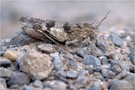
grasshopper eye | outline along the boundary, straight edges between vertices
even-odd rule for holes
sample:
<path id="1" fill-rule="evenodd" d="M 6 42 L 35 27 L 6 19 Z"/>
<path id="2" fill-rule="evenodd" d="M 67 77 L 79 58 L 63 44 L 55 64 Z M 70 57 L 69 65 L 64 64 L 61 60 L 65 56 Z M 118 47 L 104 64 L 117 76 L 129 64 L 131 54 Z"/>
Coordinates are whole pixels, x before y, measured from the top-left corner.
<path id="1" fill-rule="evenodd" d="M 67 32 L 71 29 L 71 25 L 69 23 L 65 23 L 63 26 L 64 30 Z"/>
<path id="2" fill-rule="evenodd" d="M 34 30 L 36 30 L 40 29 L 41 31 L 42 27 L 42 26 L 38 24 L 35 24 L 33 27 Z"/>
<path id="3" fill-rule="evenodd" d="M 55 21 L 51 20 L 50 20 L 46 22 L 46 26 L 49 30 L 50 28 L 55 26 Z"/>

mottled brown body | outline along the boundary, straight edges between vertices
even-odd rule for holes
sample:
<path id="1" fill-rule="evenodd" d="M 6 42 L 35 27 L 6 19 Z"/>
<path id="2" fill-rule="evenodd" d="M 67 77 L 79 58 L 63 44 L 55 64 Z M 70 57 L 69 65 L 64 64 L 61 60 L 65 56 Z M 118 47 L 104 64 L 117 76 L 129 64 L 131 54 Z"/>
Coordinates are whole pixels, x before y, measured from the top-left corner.
<path id="1" fill-rule="evenodd" d="M 82 24 L 70 24 L 66 22 L 58 22 L 51 20 L 43 20 L 35 18 L 31 18 L 23 17 L 20 19 L 20 23 L 21 22 L 23 26 L 22 28 L 25 33 L 30 36 L 37 39 L 44 40 L 49 39 L 57 44 L 65 44 L 65 42 L 69 41 L 78 40 L 76 41 L 81 42 L 86 38 L 90 37 L 91 40 L 96 40 L 98 33 L 98 28 L 96 26 L 92 26 L 93 24 L 86 23 Z"/>

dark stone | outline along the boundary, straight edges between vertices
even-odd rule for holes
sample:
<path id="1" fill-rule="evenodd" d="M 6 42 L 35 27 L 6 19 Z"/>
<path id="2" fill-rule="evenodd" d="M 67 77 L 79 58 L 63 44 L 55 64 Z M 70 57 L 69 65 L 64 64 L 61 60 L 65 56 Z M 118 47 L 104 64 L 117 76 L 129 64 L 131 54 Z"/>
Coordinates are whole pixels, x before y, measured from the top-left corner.
<path id="1" fill-rule="evenodd" d="M 67 32 L 68 34 L 69 30 L 70 32 L 71 26 L 70 24 L 66 22 L 63 26 L 63 27 L 66 33 Z"/>
<path id="2" fill-rule="evenodd" d="M 120 35 L 115 34 L 117 33 L 112 33 L 110 36 L 111 39 L 116 46 L 123 46 L 124 42 L 123 41 L 119 36 Z"/>
<path id="3" fill-rule="evenodd" d="M 55 26 L 55 21 L 51 20 L 50 20 L 46 22 L 46 26 L 49 30 L 50 28 Z"/>
<path id="4" fill-rule="evenodd" d="M 20 46 L 26 45 L 37 41 L 39 40 L 34 39 L 27 35 L 23 32 L 21 32 L 17 33 L 14 37 L 11 38 L 10 43 L 11 45 Z"/>
<path id="5" fill-rule="evenodd" d="M 0 49 L 0 56 L 3 56 L 5 52 L 6 51 L 1 51 Z"/>
<path id="6" fill-rule="evenodd" d="M 19 86 L 23 85 L 28 84 L 30 83 L 30 79 L 28 75 L 22 72 L 14 72 L 11 77 L 9 81 L 8 80 L 8 84 L 9 86 L 16 85 L 21 85 Z"/>
<path id="7" fill-rule="evenodd" d="M 3 57 L 0 57 L 0 67 L 9 67 L 11 65 L 11 61 Z"/>
<path id="8" fill-rule="evenodd" d="M 130 72 L 133 73 L 135 73 L 135 65 L 132 65 L 128 68 L 130 68 Z"/>

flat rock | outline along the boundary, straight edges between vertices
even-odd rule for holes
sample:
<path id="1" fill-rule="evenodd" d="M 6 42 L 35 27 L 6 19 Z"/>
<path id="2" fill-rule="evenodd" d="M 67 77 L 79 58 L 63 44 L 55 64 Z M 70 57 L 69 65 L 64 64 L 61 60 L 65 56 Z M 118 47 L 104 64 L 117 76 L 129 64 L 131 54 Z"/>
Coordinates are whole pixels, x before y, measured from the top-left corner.
<path id="1" fill-rule="evenodd" d="M 97 38 L 97 42 L 96 43 L 97 47 L 103 51 L 104 52 L 108 51 L 107 50 L 107 44 L 105 43 L 105 39 L 104 38 L 100 36 L 100 37 Z"/>
<path id="2" fill-rule="evenodd" d="M 39 41 L 37 40 L 36 40 L 31 37 L 27 35 L 22 31 L 22 32 L 15 33 L 17 34 L 11 38 L 10 43 L 11 45 L 20 46 L 21 46 L 32 43 L 32 42 Z"/>
<path id="3" fill-rule="evenodd" d="M 42 81 L 38 80 L 36 80 L 33 84 L 33 86 L 39 88 L 43 88 L 43 85 Z"/>
<path id="4" fill-rule="evenodd" d="M 42 45 L 38 45 L 37 48 L 41 51 L 45 53 L 53 53 L 55 50 L 52 44 L 40 44 Z"/>
<path id="5" fill-rule="evenodd" d="M 123 79 L 127 81 L 135 88 L 135 74 L 134 73 L 131 73 L 127 74 L 127 76 Z"/>
<path id="6" fill-rule="evenodd" d="M 110 84 L 110 90 L 134 90 L 133 87 L 128 81 L 124 80 L 112 80 Z"/>
<path id="7" fill-rule="evenodd" d="M 15 52 L 8 50 L 4 53 L 4 55 L 3 56 L 8 59 L 14 62 L 15 60 L 16 62 L 17 56 L 15 53 Z"/>
<path id="8" fill-rule="evenodd" d="M 88 47 L 82 47 L 84 48 L 80 48 L 77 50 L 77 54 L 82 57 L 84 58 L 84 56 L 89 54 L 89 52 Z"/>
<path id="9" fill-rule="evenodd" d="M 122 71 L 121 67 L 119 65 L 115 64 L 116 65 L 111 66 L 111 70 L 117 75 L 118 74 Z"/>
<path id="10" fill-rule="evenodd" d="M 124 44 L 123 40 L 121 39 L 123 38 L 118 37 L 120 36 L 114 33 L 113 33 L 110 35 L 111 39 L 116 46 L 123 46 Z"/>
<path id="11" fill-rule="evenodd" d="M 4 78 L 0 78 L 0 83 L 3 87 L 7 88 L 6 80 Z"/>
<path id="12" fill-rule="evenodd" d="M 66 75 L 67 78 L 76 78 L 78 74 L 77 75 L 77 71 L 68 71 Z"/>
<path id="13" fill-rule="evenodd" d="M 102 71 L 101 72 L 103 77 L 106 78 L 110 78 L 111 79 L 115 77 L 115 73 L 110 70 L 106 69 L 102 69 Z"/>
<path id="14" fill-rule="evenodd" d="M 93 65 L 95 67 L 96 66 L 100 66 L 101 65 L 101 61 L 96 57 L 92 55 L 85 55 L 84 60 L 84 64 L 89 65 Z"/>
<path id="15" fill-rule="evenodd" d="M 45 87 L 48 87 L 52 89 L 53 90 L 66 90 L 67 84 L 61 81 L 57 80 L 52 80 L 54 81 L 48 81 L 44 83 Z"/>
<path id="16" fill-rule="evenodd" d="M 11 77 L 8 82 L 9 87 L 10 86 L 15 85 L 23 86 L 21 85 L 29 84 L 30 83 L 30 79 L 28 75 L 22 72 L 13 72 L 12 76 Z"/>
<path id="17" fill-rule="evenodd" d="M 0 67 L 9 67 L 11 65 L 11 61 L 6 58 L 2 57 L 0 57 Z"/>
<path id="18" fill-rule="evenodd" d="M 29 51 L 25 54 L 25 55 L 20 58 L 20 70 L 27 73 L 33 80 L 37 80 L 35 79 L 41 80 L 47 78 L 53 68 L 51 61 L 51 57 L 49 55 L 45 54 L 43 54 L 39 52 L 34 49 L 33 49 Z"/>
<path id="19" fill-rule="evenodd" d="M 97 81 L 93 82 L 93 83 L 88 90 L 102 90 L 101 84 L 101 80 L 100 82 L 98 81 Z"/>
<path id="20" fill-rule="evenodd" d="M 54 68 L 57 70 L 60 70 L 62 67 L 62 62 L 60 57 L 59 52 L 54 52 L 56 53 L 51 53 L 50 55 L 53 59 Z"/>
<path id="21" fill-rule="evenodd" d="M 14 71 L 8 70 L 10 69 L 2 68 L 1 66 L 0 71 L 0 77 L 3 78 L 10 78 L 13 72 Z"/>
<path id="22" fill-rule="evenodd" d="M 32 86 L 25 86 L 24 85 L 23 90 L 44 90 L 40 88 L 36 88 Z"/>

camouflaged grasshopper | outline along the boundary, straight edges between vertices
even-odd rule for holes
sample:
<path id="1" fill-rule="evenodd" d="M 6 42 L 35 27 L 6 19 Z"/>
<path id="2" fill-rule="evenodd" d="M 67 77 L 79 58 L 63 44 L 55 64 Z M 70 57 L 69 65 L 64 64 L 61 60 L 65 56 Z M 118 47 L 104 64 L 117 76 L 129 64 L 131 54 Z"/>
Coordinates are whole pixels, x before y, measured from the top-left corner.
<path id="1" fill-rule="evenodd" d="M 99 26 L 106 17 L 107 19 L 107 15 L 108 15 L 110 11 L 109 11 L 99 24 L 97 26 L 93 26 L 93 24 L 86 23 L 78 24 L 71 24 L 67 22 L 60 22 L 52 20 L 43 20 L 35 18 L 24 17 L 20 18 L 20 21 L 23 26 L 22 27 L 23 31 L 28 35 L 36 39 L 43 40 L 43 41 L 47 39 L 48 39 L 55 43 L 59 45 L 62 44 L 68 44 L 73 41 L 74 42 L 81 42 L 86 38 L 90 37 L 90 40 L 96 40 L 98 33 L 99 30 L 98 29 Z"/>

